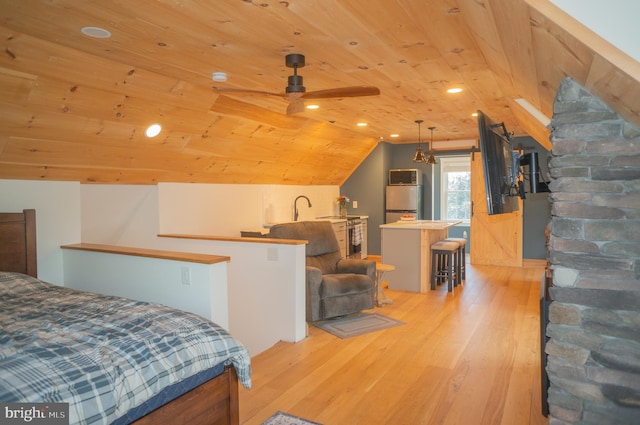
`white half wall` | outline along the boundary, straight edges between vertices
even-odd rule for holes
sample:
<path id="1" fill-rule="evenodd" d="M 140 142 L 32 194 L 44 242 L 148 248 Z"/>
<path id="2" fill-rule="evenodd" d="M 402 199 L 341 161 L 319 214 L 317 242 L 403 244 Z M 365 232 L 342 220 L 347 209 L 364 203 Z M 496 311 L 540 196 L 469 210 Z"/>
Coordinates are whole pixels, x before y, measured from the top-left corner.
<path id="1" fill-rule="evenodd" d="M 198 314 L 229 330 L 228 300 L 226 262 L 211 264 L 205 264 L 136 256 L 66 249 L 63 253 L 64 261 L 64 282 L 67 287 L 103 294 L 130 298 L 136 300 L 157 303 Z M 189 285 L 184 284 L 182 277 L 183 269 L 189 270 Z"/>
<path id="2" fill-rule="evenodd" d="M 172 238 L 160 238 L 158 249 L 173 250 L 230 256 L 231 260 L 227 265 L 229 302 L 229 331 L 245 345 L 251 356 L 258 354 L 274 345 L 279 341 L 298 342 L 306 337 L 305 248 L 304 244 L 295 245 Z"/>

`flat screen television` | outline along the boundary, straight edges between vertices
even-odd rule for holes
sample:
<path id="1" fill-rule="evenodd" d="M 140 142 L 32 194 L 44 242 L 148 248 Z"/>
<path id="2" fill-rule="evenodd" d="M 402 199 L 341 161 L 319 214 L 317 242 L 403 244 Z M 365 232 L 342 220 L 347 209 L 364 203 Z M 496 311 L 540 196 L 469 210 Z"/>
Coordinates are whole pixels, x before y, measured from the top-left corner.
<path id="1" fill-rule="evenodd" d="M 483 167 L 487 207 L 488 215 L 509 213 L 519 210 L 518 202 L 519 190 L 517 179 L 519 168 L 514 162 L 509 135 L 503 123 L 497 124 L 479 110 L 477 115 L 479 134 L 479 142 Z"/>

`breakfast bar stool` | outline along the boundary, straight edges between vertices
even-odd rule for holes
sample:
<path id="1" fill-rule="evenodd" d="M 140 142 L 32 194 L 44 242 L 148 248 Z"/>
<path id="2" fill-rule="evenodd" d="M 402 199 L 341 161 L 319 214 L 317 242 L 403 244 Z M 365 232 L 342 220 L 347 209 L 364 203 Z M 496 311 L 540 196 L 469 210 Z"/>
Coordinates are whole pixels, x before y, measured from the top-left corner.
<path id="1" fill-rule="evenodd" d="M 391 299 L 387 298 L 382 287 L 383 281 L 382 279 L 384 272 L 390 272 L 395 270 L 395 266 L 387 264 L 376 263 L 376 272 L 375 291 L 375 295 L 374 297 L 376 306 L 381 307 L 385 304 L 392 304 L 393 302 Z"/>
<path id="2" fill-rule="evenodd" d="M 456 258 L 456 270 L 458 279 L 457 283 L 460 284 L 464 279 L 466 282 L 466 243 L 468 241 L 464 238 L 446 238 L 445 241 L 457 242 L 459 245 L 459 247 Z"/>
<path id="3" fill-rule="evenodd" d="M 458 283 L 454 265 L 459 247 L 458 242 L 446 241 L 442 240 L 431 245 L 431 289 L 435 291 L 438 280 L 446 278 L 448 282 L 448 291 L 453 293 L 453 288 Z"/>

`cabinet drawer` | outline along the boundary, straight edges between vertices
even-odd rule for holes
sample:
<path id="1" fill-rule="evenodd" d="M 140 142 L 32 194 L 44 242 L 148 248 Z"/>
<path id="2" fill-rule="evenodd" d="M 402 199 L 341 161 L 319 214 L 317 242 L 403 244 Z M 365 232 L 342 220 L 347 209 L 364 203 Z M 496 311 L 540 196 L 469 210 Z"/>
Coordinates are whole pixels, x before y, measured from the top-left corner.
<path id="1" fill-rule="evenodd" d="M 346 222 L 337 222 L 332 224 L 332 225 L 340 246 L 341 256 L 346 259 L 347 251 L 347 229 Z"/>

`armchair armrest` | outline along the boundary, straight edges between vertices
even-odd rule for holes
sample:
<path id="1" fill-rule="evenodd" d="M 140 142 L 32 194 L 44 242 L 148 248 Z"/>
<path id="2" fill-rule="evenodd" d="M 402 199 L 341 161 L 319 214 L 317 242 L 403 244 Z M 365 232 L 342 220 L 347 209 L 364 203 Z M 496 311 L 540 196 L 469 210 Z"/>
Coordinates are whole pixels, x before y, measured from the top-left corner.
<path id="1" fill-rule="evenodd" d="M 306 266 L 305 270 L 306 286 L 306 315 L 307 321 L 315 321 L 321 318 L 320 304 L 321 294 L 321 289 L 323 277 L 320 269 L 315 267 Z"/>
<path id="2" fill-rule="evenodd" d="M 376 277 L 376 265 L 375 261 L 368 260 L 352 259 L 341 259 L 337 264 L 337 273 L 344 273 L 367 274 L 374 282 Z"/>
<path id="3" fill-rule="evenodd" d="M 306 281 L 309 286 L 314 287 L 318 287 L 322 281 L 322 273 L 320 269 L 315 267 L 307 266 L 305 267 L 306 277 Z"/>

